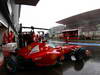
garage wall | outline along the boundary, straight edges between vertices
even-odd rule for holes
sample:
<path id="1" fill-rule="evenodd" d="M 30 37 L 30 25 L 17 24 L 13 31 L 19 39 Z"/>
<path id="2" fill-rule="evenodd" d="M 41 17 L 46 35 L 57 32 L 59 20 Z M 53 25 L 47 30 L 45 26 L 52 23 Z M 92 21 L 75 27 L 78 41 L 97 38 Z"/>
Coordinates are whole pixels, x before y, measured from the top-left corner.
<path id="1" fill-rule="evenodd" d="M 8 26 L 8 24 L 5 18 L 3 17 L 1 11 L 0 14 L 0 22 L 3 23 L 7 28 Z"/>
<path id="2" fill-rule="evenodd" d="M 16 2 L 13 0 L 9 0 L 11 1 L 12 13 L 12 17 L 11 15 L 12 21 L 12 22 L 17 32 L 18 32 L 20 27 L 19 23 L 20 11 L 20 5 L 14 3 Z"/>
<path id="3" fill-rule="evenodd" d="M 0 31 L 0 46 L 2 42 L 2 36 L 1 38 L 2 34 Z"/>

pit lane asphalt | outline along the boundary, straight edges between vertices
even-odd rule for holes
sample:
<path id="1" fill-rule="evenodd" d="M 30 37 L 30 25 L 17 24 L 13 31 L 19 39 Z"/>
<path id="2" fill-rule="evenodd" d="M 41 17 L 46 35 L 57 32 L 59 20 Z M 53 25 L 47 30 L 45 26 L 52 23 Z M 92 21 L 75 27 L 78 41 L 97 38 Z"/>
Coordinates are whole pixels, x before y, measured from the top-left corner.
<path id="1" fill-rule="evenodd" d="M 19 71 L 16 73 L 12 75 L 100 75 L 100 47 L 98 46 L 86 46 L 86 49 L 91 50 L 92 53 L 91 58 L 87 59 L 85 59 L 82 61 L 75 62 L 73 61 L 64 61 L 62 65 L 60 65 L 49 67 L 43 68 L 39 68 L 28 70 Z M 1 69 L 0 71 L 0 75 L 10 75 L 12 74 L 7 74 L 4 69 Z"/>

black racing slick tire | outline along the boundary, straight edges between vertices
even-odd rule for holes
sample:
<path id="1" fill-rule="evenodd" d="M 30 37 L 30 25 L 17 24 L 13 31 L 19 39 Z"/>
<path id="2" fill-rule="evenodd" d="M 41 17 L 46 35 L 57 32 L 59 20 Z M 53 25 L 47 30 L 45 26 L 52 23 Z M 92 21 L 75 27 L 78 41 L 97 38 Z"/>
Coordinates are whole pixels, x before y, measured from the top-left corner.
<path id="1" fill-rule="evenodd" d="M 17 65 L 15 61 L 10 58 L 6 58 L 5 66 L 5 70 L 10 73 L 15 73 L 17 70 Z"/>

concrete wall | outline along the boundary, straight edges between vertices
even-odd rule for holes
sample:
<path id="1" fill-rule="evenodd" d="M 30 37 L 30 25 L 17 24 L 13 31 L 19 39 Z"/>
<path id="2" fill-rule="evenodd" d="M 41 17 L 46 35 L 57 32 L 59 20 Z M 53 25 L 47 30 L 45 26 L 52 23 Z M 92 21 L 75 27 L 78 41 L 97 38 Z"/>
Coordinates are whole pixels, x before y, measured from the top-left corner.
<path id="1" fill-rule="evenodd" d="M 12 22 L 17 32 L 18 32 L 20 27 L 19 22 L 20 10 L 20 5 L 14 3 L 16 2 L 13 0 L 11 0 L 11 5 L 13 12 L 12 10 L 12 15 L 11 16 Z"/>
<path id="2" fill-rule="evenodd" d="M 3 16 L 1 12 L 0 13 L 0 21 L 4 26 L 8 27 L 8 24 L 6 20 Z"/>

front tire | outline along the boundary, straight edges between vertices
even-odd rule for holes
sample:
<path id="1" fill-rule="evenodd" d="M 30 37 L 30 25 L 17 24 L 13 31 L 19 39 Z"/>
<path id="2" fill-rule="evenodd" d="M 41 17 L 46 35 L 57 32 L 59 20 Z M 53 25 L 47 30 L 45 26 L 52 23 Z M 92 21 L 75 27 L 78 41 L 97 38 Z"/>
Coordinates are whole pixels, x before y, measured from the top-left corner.
<path id="1" fill-rule="evenodd" d="M 6 58 L 5 66 L 5 70 L 9 73 L 15 73 L 17 70 L 17 65 L 15 61 L 9 57 L 10 58 Z"/>

